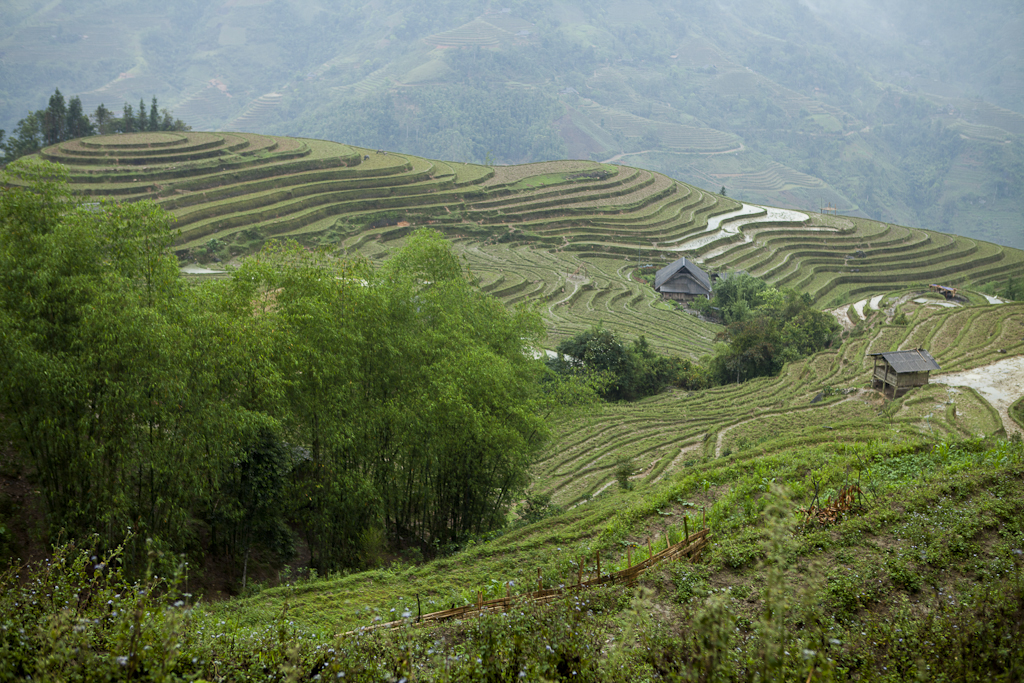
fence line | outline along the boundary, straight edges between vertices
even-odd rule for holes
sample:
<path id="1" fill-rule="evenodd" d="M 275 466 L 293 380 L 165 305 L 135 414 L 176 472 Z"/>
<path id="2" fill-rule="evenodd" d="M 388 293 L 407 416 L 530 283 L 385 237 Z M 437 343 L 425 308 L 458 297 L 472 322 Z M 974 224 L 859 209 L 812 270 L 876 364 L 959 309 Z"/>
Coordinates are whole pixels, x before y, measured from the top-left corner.
<path id="1" fill-rule="evenodd" d="M 489 612 L 505 611 L 525 602 L 544 604 L 550 602 L 567 591 L 580 591 L 607 584 L 633 585 L 644 573 L 661 563 L 686 557 L 693 561 L 699 560 L 711 537 L 710 529 L 705 527 L 691 534 L 687 533 L 683 540 L 675 544 L 670 544 L 666 533 L 666 548 L 654 554 L 649 540 L 648 545 L 649 557 L 635 564 L 631 560 L 631 548 L 627 548 L 627 568 L 613 573 L 601 574 L 599 552 L 596 556 L 596 573 L 588 570 L 584 579 L 583 561 L 578 563 L 576 584 L 558 588 L 544 589 L 484 601 L 479 591 L 475 605 L 468 605 L 417 616 L 412 625 L 423 625 L 455 619 L 475 618 Z M 395 629 L 410 623 L 407 618 L 359 628 L 339 635 L 344 636 L 383 629 L 388 630 Z M 540 571 L 538 567 L 538 586 L 541 580 Z"/>

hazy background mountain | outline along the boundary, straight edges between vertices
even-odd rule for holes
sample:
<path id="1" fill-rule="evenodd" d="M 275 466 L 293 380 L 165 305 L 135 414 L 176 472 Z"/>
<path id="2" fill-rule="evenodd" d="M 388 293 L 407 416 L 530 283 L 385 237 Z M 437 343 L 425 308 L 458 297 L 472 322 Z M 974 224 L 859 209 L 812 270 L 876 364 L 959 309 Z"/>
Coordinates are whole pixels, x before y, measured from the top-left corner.
<path id="1" fill-rule="evenodd" d="M 281 0 L 76 0 L 7 0 L 0 11 L 0 127 L 10 132 L 28 111 L 43 108 L 55 86 L 91 111 L 101 102 L 114 111 L 152 96 L 198 130 L 236 130 L 316 137 L 458 161 L 517 163 L 556 158 L 616 159 L 752 202 L 815 210 L 830 204 L 843 213 L 958 233 L 1024 249 L 1024 70 L 1020 36 L 1024 34 L 1024 6 L 1013 0 L 974 3 L 899 0 L 670 2 L 655 0 L 560 2 L 382 0 L 366 3 Z"/>

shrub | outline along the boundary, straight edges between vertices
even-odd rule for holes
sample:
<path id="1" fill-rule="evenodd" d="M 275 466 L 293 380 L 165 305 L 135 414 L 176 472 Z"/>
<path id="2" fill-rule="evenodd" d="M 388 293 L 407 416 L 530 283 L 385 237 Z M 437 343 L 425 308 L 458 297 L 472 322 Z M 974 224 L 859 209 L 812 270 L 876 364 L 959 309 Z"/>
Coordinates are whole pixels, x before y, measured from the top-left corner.
<path id="1" fill-rule="evenodd" d="M 621 456 L 616 460 L 615 477 L 621 490 L 631 490 L 634 484 L 630 481 L 630 477 L 635 472 L 636 468 L 633 458 Z"/>

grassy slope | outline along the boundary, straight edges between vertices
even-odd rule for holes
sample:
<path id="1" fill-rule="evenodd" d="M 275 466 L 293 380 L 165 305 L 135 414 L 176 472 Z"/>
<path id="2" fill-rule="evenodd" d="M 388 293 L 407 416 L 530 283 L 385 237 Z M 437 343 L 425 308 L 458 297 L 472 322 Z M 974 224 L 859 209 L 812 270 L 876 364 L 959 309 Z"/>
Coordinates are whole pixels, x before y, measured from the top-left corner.
<path id="1" fill-rule="evenodd" d="M 925 346 L 946 370 L 965 369 L 1024 352 L 1024 304 L 951 308 L 913 302 L 933 276 L 959 283 L 983 282 L 992 273 L 1013 274 L 1023 266 L 1020 252 L 905 227 L 814 215 L 806 224 L 754 224 L 740 231 L 749 241 L 722 235 L 703 252 L 710 263 L 745 269 L 815 294 L 822 303 L 886 295 L 847 336 L 842 347 L 787 366 L 781 375 L 695 394 L 673 391 L 633 404 L 609 405 L 557 416 L 556 435 L 536 466 L 534 489 L 566 509 L 492 539 L 480 539 L 456 555 L 421 565 L 396 564 L 370 572 L 279 586 L 249 598 L 210 605 L 197 612 L 197 646 L 232 657 L 210 633 L 226 633 L 243 643 L 284 614 L 306 643 L 329 643 L 331 634 L 400 614 L 420 596 L 424 611 L 497 595 L 506 581 L 533 587 L 539 567 L 545 586 L 566 583 L 578 561 L 600 551 L 605 569 L 623 562 L 625 546 L 680 533 L 683 516 L 704 511 L 718 543 L 702 565 L 665 567 L 646 580 L 661 623 L 676 629 L 704 606 L 724 600 L 749 640 L 768 599 L 764 592 L 781 580 L 823 605 L 820 619 L 844 646 L 834 656 L 866 667 L 883 654 L 857 633 L 889 638 L 882 615 L 898 614 L 904 597 L 918 614 L 935 606 L 927 586 L 957 591 L 962 580 L 995 586 L 1008 575 L 1013 550 L 1023 544 L 1021 452 L 1004 442 L 993 450 L 923 443 L 937 438 L 962 439 L 999 430 L 994 410 L 975 392 L 952 394 L 937 384 L 914 391 L 880 414 L 882 401 L 867 389 L 869 352 Z M 661 350 L 696 356 L 710 350 L 715 328 L 658 302 L 649 290 L 629 278 L 636 260 L 663 262 L 678 256 L 656 245 L 701 235 L 709 216 L 733 208 L 714 195 L 626 167 L 605 178 L 568 179 L 579 166 L 487 169 L 306 141 L 242 137 L 224 137 L 236 150 L 222 157 L 192 158 L 217 147 L 199 136 L 182 144 L 185 158 L 138 165 L 129 162 L 70 164 L 76 186 L 98 190 L 149 183 L 144 192 L 181 214 L 206 210 L 205 220 L 239 221 L 218 233 L 224 257 L 256 247 L 288 211 L 297 214 L 290 231 L 307 242 L 330 244 L 383 259 L 415 225 L 433 225 L 452 237 L 483 287 L 509 303 L 540 304 L 553 340 L 599 322 L 627 335 L 644 334 Z M 760 563 L 770 553 L 771 539 L 763 523 L 781 484 L 795 506 L 808 506 L 816 483 L 825 496 L 856 478 L 867 495 L 867 508 L 831 530 L 808 530 L 786 535 L 786 578 L 780 579 Z M 630 638 L 630 595 L 622 595 L 594 619 L 593 628 L 616 638 Z M 629 455 L 637 466 L 632 492 L 613 486 L 614 462 Z M 181 244 L 216 253 L 208 235 L 192 239 L 185 221 Z M 344 204 L 407 198 L 415 200 L 397 208 Z M 255 211 L 269 214 L 264 223 L 244 222 Z M 888 323 L 899 312 L 908 316 L 905 326 Z M 66 150 L 50 150 L 50 157 L 75 158 Z M 305 216 L 313 207 L 328 217 Z"/>
<path id="2" fill-rule="evenodd" d="M 454 556 L 422 565 L 393 564 L 389 568 L 342 577 L 298 582 L 198 610 L 196 650 L 231 665 L 276 628 L 305 651 L 307 662 L 328 661 L 315 648 L 331 648 L 367 664 L 394 666 L 394 657 L 406 657 L 405 672 L 436 677 L 447 666 L 458 672 L 460 655 L 511 656 L 486 633 L 514 634 L 535 610 L 523 605 L 510 617 L 353 639 L 333 634 L 409 615 L 475 602 L 478 590 L 485 598 L 501 596 L 508 581 L 516 588 L 534 586 L 539 568 L 545 587 L 571 583 L 579 560 L 591 571 L 598 551 L 604 568 L 617 569 L 624 561 L 626 543 L 636 544 L 632 558 L 642 557 L 647 543 L 681 535 L 683 514 L 694 529 L 698 507 L 707 508 L 716 543 L 701 564 L 673 563 L 649 572 L 638 589 L 608 588 L 586 597 L 587 615 L 572 618 L 573 603 L 548 609 L 575 630 L 635 652 L 627 658 L 613 646 L 589 657 L 599 680 L 641 680 L 692 653 L 688 631 L 714 638 L 716 626 L 728 632 L 727 651 L 740 654 L 725 670 L 744 671 L 749 656 L 756 670 L 771 643 L 795 650 L 777 665 L 805 679 L 810 665 L 797 648 L 819 647 L 818 680 L 895 680 L 940 669 L 947 657 L 992 676 L 1012 676 L 1005 659 L 984 666 L 1002 639 L 1014 637 L 1013 610 L 1021 598 L 1020 561 L 1012 551 L 1024 545 L 1024 452 L 1005 443 L 994 451 L 976 452 L 904 442 L 881 429 L 882 441 L 853 445 L 800 447 L 767 454 L 758 448 L 696 465 L 687 475 L 660 485 L 618 492 L 472 547 Z M 765 528 L 780 508 L 809 504 L 814 483 L 825 493 L 850 478 L 860 481 L 866 505 L 830 529 L 798 525 L 788 514 Z M 570 644 L 536 631 L 520 658 L 543 659 L 542 645 L 568 650 Z M 769 606 L 789 624 L 805 623 L 784 637 L 779 620 L 766 617 Z"/>

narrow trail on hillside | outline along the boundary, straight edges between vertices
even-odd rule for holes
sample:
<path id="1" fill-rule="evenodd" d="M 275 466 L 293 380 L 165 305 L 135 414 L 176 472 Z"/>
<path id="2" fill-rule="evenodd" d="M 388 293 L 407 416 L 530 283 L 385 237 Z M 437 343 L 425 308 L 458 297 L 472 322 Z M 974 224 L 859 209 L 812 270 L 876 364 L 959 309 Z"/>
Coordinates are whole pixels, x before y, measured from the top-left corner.
<path id="1" fill-rule="evenodd" d="M 655 153 L 682 154 L 695 154 L 704 156 L 708 156 L 737 153 L 745 150 L 745 146 L 741 143 L 738 147 L 726 150 L 711 152 L 679 152 L 671 150 L 656 149 L 650 150 L 643 150 L 629 153 L 623 152 L 599 163 L 615 163 L 626 157 Z"/>
<path id="2" fill-rule="evenodd" d="M 581 283 L 575 279 L 569 278 L 566 282 L 572 282 L 573 286 L 573 290 L 565 297 L 557 301 L 555 301 L 548 306 L 548 312 L 553 316 L 559 317 L 553 310 L 555 306 L 563 305 L 570 300 L 579 288 Z"/>

